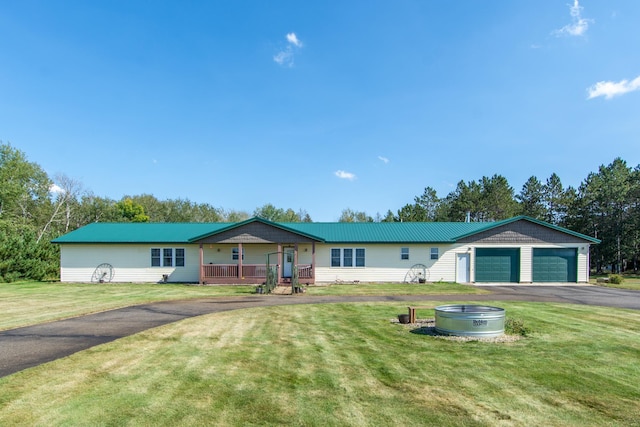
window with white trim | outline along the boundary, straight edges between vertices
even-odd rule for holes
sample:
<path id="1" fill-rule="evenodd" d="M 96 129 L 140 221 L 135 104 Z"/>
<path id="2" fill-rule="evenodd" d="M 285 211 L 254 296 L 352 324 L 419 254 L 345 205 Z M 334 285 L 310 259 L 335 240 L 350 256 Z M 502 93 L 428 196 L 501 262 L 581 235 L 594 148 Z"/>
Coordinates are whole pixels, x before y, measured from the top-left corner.
<path id="1" fill-rule="evenodd" d="M 401 260 L 409 260 L 409 248 L 407 247 L 402 247 L 400 252 Z"/>
<path id="2" fill-rule="evenodd" d="M 430 250 L 430 259 L 433 260 L 437 260 L 439 257 L 439 248 L 435 247 L 432 247 Z"/>
<path id="3" fill-rule="evenodd" d="M 365 267 L 365 248 L 331 248 L 331 267 Z"/>
<path id="4" fill-rule="evenodd" d="M 170 267 L 174 266 L 179 267 L 184 267 L 186 258 L 186 252 L 184 248 L 151 248 L 151 267 Z"/>
<path id="5" fill-rule="evenodd" d="M 175 248 L 175 266 L 178 267 L 184 267 L 185 265 L 185 261 L 186 257 L 185 250 L 184 248 Z"/>
<path id="6" fill-rule="evenodd" d="M 184 267 L 186 263 L 187 255 L 185 248 L 151 248 L 151 267 Z"/>
<path id="7" fill-rule="evenodd" d="M 348 248 L 344 248 L 346 249 L 343 249 L 343 267 L 352 267 L 353 265 L 353 249 Z"/>
<path id="8" fill-rule="evenodd" d="M 151 251 L 151 266 L 154 267 L 159 267 L 162 265 L 161 262 L 161 255 L 160 257 L 161 252 L 160 248 L 152 248 Z"/>
<path id="9" fill-rule="evenodd" d="M 331 267 L 340 267 L 341 265 L 341 250 L 339 249 L 331 249 Z"/>
<path id="10" fill-rule="evenodd" d="M 173 253 L 174 253 L 172 248 L 163 248 L 163 258 L 162 265 L 166 267 L 167 266 L 173 266 Z"/>

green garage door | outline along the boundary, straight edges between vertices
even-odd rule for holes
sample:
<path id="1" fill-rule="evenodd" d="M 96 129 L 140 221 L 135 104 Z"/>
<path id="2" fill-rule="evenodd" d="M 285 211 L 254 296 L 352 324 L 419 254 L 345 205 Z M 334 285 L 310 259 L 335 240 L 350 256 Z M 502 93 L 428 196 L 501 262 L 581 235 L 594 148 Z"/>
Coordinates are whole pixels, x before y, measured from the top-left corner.
<path id="1" fill-rule="evenodd" d="M 577 282 L 577 250 L 574 248 L 556 248 L 552 249 L 548 248 L 533 248 L 533 263 L 532 268 L 533 278 L 533 282 Z"/>
<path id="2" fill-rule="evenodd" d="M 475 254 L 475 282 L 519 282 L 520 278 L 520 250 L 517 248 L 477 248 Z"/>

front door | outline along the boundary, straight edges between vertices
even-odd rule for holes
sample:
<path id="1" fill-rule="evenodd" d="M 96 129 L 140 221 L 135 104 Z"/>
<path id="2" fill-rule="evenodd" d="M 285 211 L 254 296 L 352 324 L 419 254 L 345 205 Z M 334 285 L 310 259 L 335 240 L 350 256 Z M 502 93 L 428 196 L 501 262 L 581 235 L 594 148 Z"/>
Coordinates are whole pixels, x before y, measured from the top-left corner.
<path id="1" fill-rule="evenodd" d="M 470 258 L 469 254 L 457 254 L 457 283 L 468 283 L 470 280 Z"/>
<path id="2" fill-rule="evenodd" d="M 292 270 L 294 258 L 294 251 L 291 249 L 285 249 L 283 253 L 283 270 L 282 277 L 285 278 L 291 278 L 292 276 Z"/>

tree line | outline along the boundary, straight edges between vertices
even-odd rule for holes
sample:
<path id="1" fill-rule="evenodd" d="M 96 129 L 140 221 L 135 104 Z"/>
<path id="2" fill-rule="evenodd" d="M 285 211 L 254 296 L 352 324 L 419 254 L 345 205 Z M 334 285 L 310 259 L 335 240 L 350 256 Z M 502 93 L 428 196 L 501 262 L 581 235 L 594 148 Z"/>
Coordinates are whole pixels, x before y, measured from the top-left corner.
<path id="1" fill-rule="evenodd" d="M 534 176 L 530 177 L 517 194 L 504 176 L 495 175 L 468 182 L 460 181 L 454 190 L 441 198 L 431 186 L 394 212 L 390 208 L 385 215 L 377 214 L 373 217 L 362 211 L 344 209 L 338 220 L 343 222 L 494 221 L 521 215 L 525 215 L 601 239 L 601 244 L 592 246 L 591 267 L 598 271 L 609 269 L 616 272 L 630 270 L 637 271 L 640 248 L 640 166 L 629 167 L 624 160 L 617 158 L 610 164 L 601 166 L 597 172 L 591 172 L 577 188 L 564 187 L 559 176 L 554 173 L 543 182 Z M 277 222 L 312 222 L 312 217 L 303 209 L 279 208 L 269 203 L 251 212 L 224 209 L 207 203 L 196 203 L 186 199 L 159 200 L 151 194 L 125 195 L 119 200 L 98 196 L 85 189 L 82 183 L 65 175 L 49 177 L 37 163 L 30 162 L 25 154 L 9 144 L 0 142 L 0 283 L 25 279 L 38 280 L 57 279 L 59 270 L 59 250 L 50 240 L 92 222 L 239 222 L 254 216 Z"/>

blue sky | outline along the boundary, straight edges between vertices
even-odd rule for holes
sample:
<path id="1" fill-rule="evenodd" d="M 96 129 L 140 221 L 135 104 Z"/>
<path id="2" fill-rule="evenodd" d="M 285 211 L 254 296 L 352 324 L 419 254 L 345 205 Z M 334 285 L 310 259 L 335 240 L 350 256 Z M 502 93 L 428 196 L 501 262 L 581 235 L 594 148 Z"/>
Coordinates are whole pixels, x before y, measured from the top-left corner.
<path id="1" fill-rule="evenodd" d="M 96 195 L 120 199 L 123 195 L 152 194 L 160 199 L 183 198 L 249 213 L 268 202 L 280 208 L 305 209 L 315 221 L 335 221 L 345 207 L 375 215 L 397 210 L 431 185 L 444 198 L 460 180 L 468 181 L 495 174 L 504 175 L 517 193 L 532 174 L 543 181 L 555 171 L 566 185 L 576 186 L 592 171 L 620 156 L 631 166 L 639 165 L 640 107 L 640 2 L 633 0 L 438 1 L 434 0 L 362 1 L 53 1 L 5 0 L 0 3 L 0 139 L 21 150 L 51 176 L 61 173 L 77 180 Z"/>

